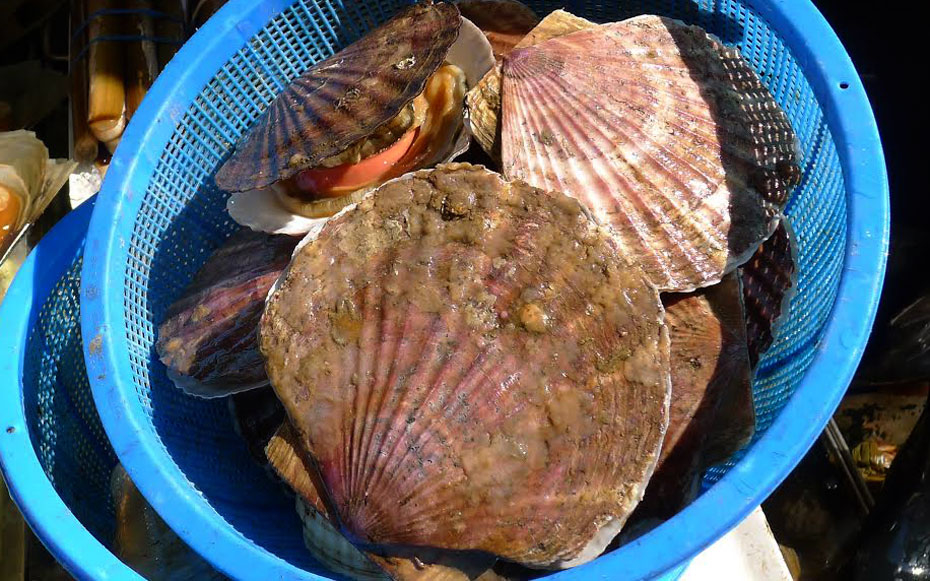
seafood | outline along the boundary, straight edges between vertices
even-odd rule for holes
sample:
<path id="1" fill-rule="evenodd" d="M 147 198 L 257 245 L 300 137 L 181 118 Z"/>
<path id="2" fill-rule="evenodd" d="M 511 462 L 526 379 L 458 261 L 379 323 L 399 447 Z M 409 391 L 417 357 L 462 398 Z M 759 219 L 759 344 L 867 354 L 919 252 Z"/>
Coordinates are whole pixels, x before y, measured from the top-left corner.
<path id="1" fill-rule="evenodd" d="M 797 286 L 797 247 L 793 231 L 787 219 L 782 217 L 774 233 L 740 270 L 744 292 L 744 299 L 746 310 L 750 360 L 754 368 L 760 357 L 772 344 L 778 330 L 788 311 L 788 306 Z"/>
<path id="2" fill-rule="evenodd" d="M 500 145 L 501 71 L 499 62 L 465 95 L 469 113 L 469 127 L 476 141 L 492 159 L 500 164 L 501 156 Z M 535 45 L 548 39 L 597 26 L 596 24 L 561 10 L 556 10 L 547 16 L 512 48 L 520 48 Z"/>
<path id="3" fill-rule="evenodd" d="M 468 148 L 469 136 L 464 125 L 464 97 L 468 87 L 475 85 L 495 61 L 488 41 L 476 26 L 460 16 L 455 5 L 422 3 L 409 7 L 355 43 L 310 68 L 278 95 L 215 175 L 218 187 L 234 193 L 226 204 L 233 220 L 257 230 L 301 235 L 384 182 L 407 172 L 448 160 Z"/>
<path id="4" fill-rule="evenodd" d="M 668 340 L 657 292 L 574 200 L 511 181 L 476 165 L 448 164 L 393 180 L 329 223 L 296 253 L 285 275 L 270 296 L 261 322 L 260 343 L 270 380 L 305 450 L 316 464 L 343 531 L 354 542 L 386 551 L 400 545 L 485 552 L 539 568 L 566 568 L 597 557 L 638 502 L 655 465 L 667 423 L 669 384 Z"/>
<path id="5" fill-rule="evenodd" d="M 641 16 L 618 23 L 604 24 L 513 51 L 502 66 L 502 113 L 501 150 L 504 175 L 547 190 L 561 191 L 582 201 L 600 222 L 609 225 L 623 254 L 637 254 L 651 281 L 663 291 L 685 292 L 719 282 L 723 276 L 747 261 L 777 225 L 779 214 L 799 176 L 796 137 L 784 113 L 736 49 L 727 48 L 699 28 L 658 16 Z"/>
<path id="6" fill-rule="evenodd" d="M 600 25 L 559 10 L 541 20 L 516 0 L 461 0 L 411 6 L 354 44 L 310 68 L 274 100 L 216 175 L 217 186 L 232 193 L 227 207 L 234 220 L 255 230 L 304 236 L 302 240 L 243 231 L 211 258 L 159 329 L 158 351 L 176 384 L 197 396 L 221 396 L 269 383 L 272 388 L 231 397 L 229 406 L 250 453 L 294 494 L 306 546 L 320 563 L 349 578 L 456 581 L 519 578 L 582 564 L 692 502 L 704 471 L 748 444 L 756 427 L 751 375 L 760 355 L 771 343 L 795 285 L 795 244 L 782 212 L 799 174 L 796 138 L 786 117 L 745 60 L 699 28 L 653 15 Z M 448 163 L 473 136 L 501 165 L 503 175 L 470 164 Z"/>
<path id="7" fill-rule="evenodd" d="M 268 461 L 279 476 L 296 493 L 296 507 L 304 526 L 304 543 L 316 559 L 331 570 L 353 579 L 365 580 L 394 579 L 401 581 L 465 581 L 476 578 L 491 567 L 495 558 L 485 555 L 451 554 L 420 548 L 410 557 L 386 556 L 359 549 L 340 533 L 333 521 L 333 511 L 329 509 L 321 494 L 323 489 L 316 468 L 301 450 L 298 436 L 286 421 L 279 428 L 268 444 L 266 451 Z"/>
<path id="8" fill-rule="evenodd" d="M 488 38 L 495 58 L 498 62 L 512 50 L 523 37 L 539 23 L 539 18 L 532 10 L 524 4 L 515 0 L 458 0 L 457 5 L 462 16 L 474 23 Z"/>
<path id="9" fill-rule="evenodd" d="M 752 375 L 747 348 L 746 328 L 739 277 L 734 273 L 725 277 L 721 283 L 687 295 L 673 294 L 663 295 L 671 346 L 671 370 L 672 392 L 668 426 L 659 460 L 638 513 L 667 519 L 696 497 L 701 476 L 706 468 L 727 458 L 746 444 L 753 434 L 755 418 L 752 397 Z"/>
<path id="10" fill-rule="evenodd" d="M 39 217 L 62 187 L 77 164 L 69 160 L 50 159 L 48 150 L 32 131 L 18 130 L 9 132 L 0 131 L 0 262 L 21 230 Z"/>
<path id="11" fill-rule="evenodd" d="M 257 342 L 258 324 L 268 291 L 287 265 L 299 239 L 289 236 L 264 234 L 243 229 L 230 237 L 225 244 L 212 254 L 179 299 L 170 306 L 158 330 L 156 350 L 162 362 L 166 365 L 169 378 L 180 388 L 189 394 L 205 398 L 220 397 L 268 384 Z"/>

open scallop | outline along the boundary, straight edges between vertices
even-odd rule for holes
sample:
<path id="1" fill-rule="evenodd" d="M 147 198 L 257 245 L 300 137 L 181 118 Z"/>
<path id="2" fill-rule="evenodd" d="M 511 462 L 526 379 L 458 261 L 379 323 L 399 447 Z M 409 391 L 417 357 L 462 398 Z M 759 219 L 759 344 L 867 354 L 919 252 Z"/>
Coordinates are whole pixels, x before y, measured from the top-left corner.
<path id="1" fill-rule="evenodd" d="M 318 63 L 292 82 L 269 106 L 215 176 L 218 187 L 233 193 L 226 207 L 235 221 L 256 230 L 294 235 L 304 233 L 381 184 L 404 173 L 452 159 L 466 150 L 471 139 L 465 126 L 464 99 L 468 88 L 475 85 L 495 61 L 488 40 L 475 25 L 460 16 L 455 4 L 422 4 L 411 6 L 342 51 Z"/>

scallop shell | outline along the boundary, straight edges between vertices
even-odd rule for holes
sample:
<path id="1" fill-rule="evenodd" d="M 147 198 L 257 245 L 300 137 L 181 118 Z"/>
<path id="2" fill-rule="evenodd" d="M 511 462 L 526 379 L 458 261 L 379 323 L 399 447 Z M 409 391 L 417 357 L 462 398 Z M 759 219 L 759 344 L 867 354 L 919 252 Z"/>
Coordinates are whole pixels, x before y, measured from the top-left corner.
<path id="1" fill-rule="evenodd" d="M 228 200 L 227 209 L 231 217 L 238 223 L 257 231 L 281 234 L 300 235 L 319 227 L 332 216 L 308 217 L 297 214 L 282 203 L 274 191 L 275 185 L 270 187 L 254 189 L 233 193 Z M 474 87 L 494 64 L 494 57 L 488 40 L 476 26 L 465 18 L 460 18 L 460 26 L 457 38 L 445 54 L 445 61 L 456 66 L 464 73 L 465 87 Z M 471 140 L 463 109 L 455 121 L 455 130 L 431 149 L 430 153 L 421 160 L 417 167 L 429 167 L 455 159 L 467 151 Z M 339 206 L 346 206 L 358 201 L 374 188 L 360 189 L 345 196 L 323 201 L 335 207 L 328 214 L 335 214 Z"/>
<path id="2" fill-rule="evenodd" d="M 236 147 L 235 151 L 216 174 L 216 183 L 222 190 L 239 191 L 257 189 L 296 175 L 300 170 L 318 165 L 321 161 L 344 150 L 396 116 L 406 104 L 422 91 L 428 78 L 442 65 L 450 48 L 457 37 L 461 21 L 457 8 L 447 3 L 421 3 L 409 7 L 345 49 L 314 65 L 279 94 Z"/>
<path id="3" fill-rule="evenodd" d="M 333 523 L 332 513 L 321 495 L 322 485 L 319 480 L 316 469 L 300 448 L 299 437 L 287 422 L 281 424 L 266 448 L 267 459 L 276 472 L 296 494 L 296 507 L 302 521 L 305 545 L 317 560 L 332 571 L 353 579 L 364 580 L 395 579 L 405 581 L 423 580 L 438 581 L 465 581 L 475 578 L 492 566 L 494 558 L 484 555 L 471 555 L 443 554 L 427 548 L 410 549 L 408 557 L 387 557 L 364 551 L 354 546 Z"/>
<path id="4" fill-rule="evenodd" d="M 302 521 L 304 544 L 317 561 L 330 570 L 348 578 L 360 581 L 379 581 L 392 579 L 381 566 L 371 560 L 340 533 L 336 527 L 319 511 L 306 503 L 301 496 L 296 496 L 296 509 Z"/>
<path id="5" fill-rule="evenodd" d="M 499 61 L 511 51 L 523 37 L 539 23 L 539 17 L 526 5 L 515 0 L 460 0 L 456 3 L 462 16 L 474 23 L 487 37 L 493 50 L 494 57 Z"/>
<path id="6" fill-rule="evenodd" d="M 268 384 L 257 342 L 257 329 L 268 291 L 287 265 L 299 239 L 288 236 L 274 236 L 242 229 L 210 256 L 179 299 L 170 306 L 158 330 L 156 349 L 161 360 L 168 368 L 168 377 L 180 388 L 189 394 L 205 398 L 222 397 Z"/>
<path id="7" fill-rule="evenodd" d="M 500 165 L 501 159 L 500 115 L 501 103 L 501 67 L 497 65 L 486 73 L 479 83 L 472 88 L 465 97 L 469 112 L 469 127 L 476 141 L 492 159 Z M 534 45 L 549 39 L 589 28 L 596 27 L 594 23 L 561 10 L 556 10 L 547 16 L 512 48 L 521 48 Z"/>
<path id="8" fill-rule="evenodd" d="M 372 561 L 341 534 L 331 520 L 331 512 L 321 495 L 322 487 L 316 468 L 300 449 L 299 438 L 290 425 L 285 421 L 279 427 L 266 446 L 265 452 L 269 465 L 296 495 L 296 508 L 304 525 L 303 533 L 305 546 L 318 561 L 330 570 L 353 579 L 366 580 L 389 579 L 381 567 Z"/>
<path id="9" fill-rule="evenodd" d="M 555 10 L 549 14 L 520 41 L 514 48 L 523 48 L 537 45 L 550 39 L 595 27 L 597 24 L 563 10 Z"/>
<path id="10" fill-rule="evenodd" d="M 713 284 L 748 259 L 770 234 L 798 176 L 796 139 L 787 118 L 738 51 L 724 46 L 697 27 L 655 16 L 643 16 L 554 38 L 537 45 L 513 51 L 503 64 L 502 153 L 504 174 L 545 189 L 561 191 L 582 201 L 602 223 L 611 225 L 622 252 L 636 254 L 651 280 L 662 290 L 682 292 Z"/>
<path id="11" fill-rule="evenodd" d="M 725 459 L 748 443 L 754 430 L 754 411 L 752 399 L 752 375 L 747 348 L 746 331 L 739 277 L 734 272 L 718 284 L 688 295 L 672 294 L 663 296 L 671 345 L 671 369 L 672 393 L 668 427 L 657 467 L 637 516 L 669 518 L 696 497 L 702 474 L 708 467 Z"/>
<path id="12" fill-rule="evenodd" d="M 270 379 L 307 451 L 314 457 L 345 533 L 356 542 L 376 547 L 410 546 L 483 551 L 538 567 L 567 567 L 595 558 L 616 533 L 640 498 L 653 469 L 666 425 L 669 388 L 668 343 L 657 293 L 641 272 L 613 250 L 609 236 L 595 225 L 576 201 L 511 182 L 479 166 L 448 164 L 435 170 L 416 172 L 390 182 L 329 223 L 298 253 L 265 308 L 260 341 Z"/>
<path id="13" fill-rule="evenodd" d="M 741 269 L 747 320 L 747 328 L 750 357 L 754 368 L 763 353 L 770 347 L 785 316 L 788 312 L 788 306 L 797 286 L 797 247 L 794 233 L 786 218 L 782 217 L 774 233 Z"/>

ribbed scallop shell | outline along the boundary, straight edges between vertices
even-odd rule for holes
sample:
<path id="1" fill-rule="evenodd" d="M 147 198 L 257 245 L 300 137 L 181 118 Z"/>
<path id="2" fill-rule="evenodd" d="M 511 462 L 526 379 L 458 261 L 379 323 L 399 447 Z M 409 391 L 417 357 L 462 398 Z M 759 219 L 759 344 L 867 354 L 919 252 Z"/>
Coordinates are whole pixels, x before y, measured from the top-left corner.
<path id="1" fill-rule="evenodd" d="M 282 202 L 273 187 L 233 193 L 227 201 L 227 211 L 236 222 L 257 231 L 281 234 L 299 235 L 320 227 L 338 210 L 359 200 L 376 186 L 366 187 L 340 197 L 316 201 L 318 217 L 309 217 L 295 213 Z M 476 86 L 480 80 L 495 63 L 490 44 L 484 34 L 472 23 L 464 18 L 460 18 L 461 23 L 458 36 L 446 54 L 446 62 L 459 68 L 464 75 L 464 85 L 457 91 Z M 465 121 L 464 106 L 456 116 L 439 125 L 438 133 L 430 134 L 428 146 L 412 162 L 415 170 L 450 161 L 465 153 L 470 146 L 471 136 Z M 395 169 L 396 176 L 404 172 L 400 169 Z"/>
<path id="2" fill-rule="evenodd" d="M 797 283 L 797 247 L 793 231 L 786 218 L 782 217 L 774 233 L 741 269 L 741 273 L 747 321 L 747 332 L 751 362 L 754 367 L 761 356 L 772 344 L 778 330 L 788 310 L 788 305 L 795 292 Z"/>
<path id="3" fill-rule="evenodd" d="M 436 551 L 428 548 L 408 549 L 409 557 L 387 557 L 364 551 L 354 546 L 338 529 L 333 520 L 332 513 L 321 495 L 322 486 L 315 469 L 302 450 L 299 437 L 287 422 L 281 424 L 265 449 L 268 461 L 278 475 L 296 494 L 296 507 L 303 524 L 304 543 L 317 560 L 332 571 L 350 578 L 364 581 L 386 579 L 405 581 L 467 581 L 475 578 L 491 567 L 495 558 L 485 555 L 471 555 Z"/>
<path id="4" fill-rule="evenodd" d="M 499 164 L 501 159 L 500 113 L 501 109 L 501 68 L 497 65 L 485 74 L 481 81 L 465 95 L 469 113 L 469 127 L 476 141 L 493 160 Z M 561 10 L 556 10 L 548 15 L 512 48 L 521 48 L 534 45 L 549 39 L 596 26 L 596 24 Z"/>
<path id="5" fill-rule="evenodd" d="M 210 256 L 178 299 L 170 305 L 158 329 L 156 349 L 160 359 L 167 367 L 168 375 L 177 386 L 189 394 L 205 398 L 222 397 L 268 384 L 258 347 L 257 330 L 267 293 L 288 264 L 299 239 L 288 236 L 274 236 L 243 229 L 233 235 Z"/>
<path id="6" fill-rule="evenodd" d="M 502 137 L 504 175 L 573 196 L 588 206 L 599 220 L 612 226 L 624 254 L 637 255 L 652 281 L 662 290 L 687 291 L 712 284 L 744 262 L 772 232 L 778 214 L 798 176 L 795 136 L 786 117 L 737 50 L 725 47 L 699 28 L 657 16 L 642 16 L 618 23 L 607 24 L 513 51 L 503 64 Z"/>
<path id="7" fill-rule="evenodd" d="M 349 538 L 384 548 L 399 545 L 485 551 L 539 567 L 567 567 L 596 557 L 616 533 L 640 498 L 651 473 L 666 426 L 669 385 L 667 339 L 658 295 L 639 270 L 614 251 L 608 235 L 592 224 L 578 203 L 559 194 L 548 194 L 469 164 L 452 164 L 395 179 L 325 226 L 318 236 L 297 252 L 283 280 L 268 301 L 261 328 L 261 345 L 270 379 L 305 447 L 318 464 L 328 492 Z"/>
<path id="8" fill-rule="evenodd" d="M 523 37 L 539 23 L 539 18 L 528 6 L 515 0 L 460 0 L 456 3 L 463 16 L 475 24 L 487 37 L 492 47 L 495 58 L 499 61 L 511 51 Z"/>
<path id="9" fill-rule="evenodd" d="M 265 448 L 268 463 L 274 471 L 296 495 L 296 509 L 304 525 L 303 532 L 305 546 L 318 561 L 331 570 L 352 579 L 365 580 L 390 579 L 384 571 L 344 537 L 330 519 L 330 511 L 321 495 L 322 486 L 314 467 L 301 451 L 298 436 L 288 423 L 281 423 Z"/>
<path id="10" fill-rule="evenodd" d="M 345 49 L 314 65 L 279 94 L 236 147 L 235 151 L 216 174 L 216 184 L 226 191 L 243 191 L 265 187 L 277 181 L 291 177 L 303 169 L 317 165 L 324 159 L 344 150 L 396 116 L 404 106 L 423 90 L 426 81 L 442 64 L 459 31 L 461 21 L 457 7 L 447 3 L 419 3 L 408 8 Z"/>
<path id="11" fill-rule="evenodd" d="M 739 277 L 734 272 L 718 284 L 687 295 L 675 294 L 663 295 L 671 346 L 671 369 L 672 391 L 668 428 L 659 460 L 639 513 L 652 517 L 669 518 L 696 497 L 701 476 L 706 468 L 725 459 L 745 445 L 754 431 L 754 412 L 752 398 L 752 374 L 747 350 L 746 331 Z"/>

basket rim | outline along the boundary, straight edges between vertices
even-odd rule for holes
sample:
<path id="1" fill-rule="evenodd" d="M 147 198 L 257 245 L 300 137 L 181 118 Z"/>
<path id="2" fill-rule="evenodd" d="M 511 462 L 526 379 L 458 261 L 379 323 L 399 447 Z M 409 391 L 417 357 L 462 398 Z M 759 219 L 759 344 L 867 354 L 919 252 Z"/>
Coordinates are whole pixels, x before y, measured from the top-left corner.
<path id="1" fill-rule="evenodd" d="M 31 440 L 24 410 L 22 381 L 27 343 L 38 317 L 37 303 L 44 302 L 80 250 L 95 200 L 91 199 L 64 217 L 32 251 L 21 267 L 0 306 L 0 318 L 3 322 L 3 331 L 0 335 L 0 467 L 12 498 L 36 535 L 68 572 L 81 579 L 113 579 L 142 580 L 139 576 L 105 547 L 86 529 L 58 495 L 42 467 Z"/>
<path id="2" fill-rule="evenodd" d="M 647 580 L 679 567 L 739 523 L 781 483 L 822 431 L 846 390 L 862 354 L 874 319 L 883 280 L 889 237 L 888 183 L 878 130 L 863 85 L 841 41 L 810 0 L 742 0 L 776 29 L 794 56 L 822 106 L 837 147 L 847 190 L 847 244 L 838 292 L 820 344 L 800 384 L 770 428 L 723 478 L 674 518 L 619 549 L 588 564 L 552 575 L 560 579 L 584 579 L 594 575 Z M 186 542 L 222 572 L 239 578 L 324 579 L 297 568 L 244 538 L 224 522 L 163 451 L 135 395 L 130 368 L 120 358 L 128 349 L 122 307 L 128 241 L 121 226 L 133 223 L 158 158 L 190 104 L 223 65 L 276 15 L 291 5 L 293 0 L 231 0 L 189 41 L 163 71 L 127 129 L 109 169 L 91 224 L 82 276 L 82 321 L 84 337 L 104 337 L 102 348 L 91 354 L 85 340 L 85 356 L 94 396 L 106 430 L 123 465 L 156 511 Z"/>

